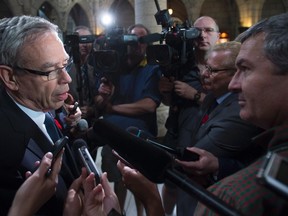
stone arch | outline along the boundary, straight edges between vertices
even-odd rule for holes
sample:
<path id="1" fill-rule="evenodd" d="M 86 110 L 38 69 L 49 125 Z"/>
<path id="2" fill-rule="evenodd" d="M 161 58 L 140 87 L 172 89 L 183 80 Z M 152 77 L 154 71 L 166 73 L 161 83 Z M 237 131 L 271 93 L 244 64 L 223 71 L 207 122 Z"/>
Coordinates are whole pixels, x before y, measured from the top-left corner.
<path id="1" fill-rule="evenodd" d="M 261 13 L 261 19 L 267 18 L 274 15 L 286 12 L 287 10 L 287 4 L 285 10 L 285 5 L 283 1 L 284 0 L 266 0 L 263 5 Z"/>
<path id="2" fill-rule="evenodd" d="M 37 11 L 37 13 L 36 15 L 44 18 L 56 24 L 59 24 L 59 19 L 60 21 L 57 10 L 53 7 L 53 5 L 46 1 L 40 5 L 40 6 Z"/>
<path id="3" fill-rule="evenodd" d="M 232 40 L 238 35 L 239 31 L 238 32 L 239 24 L 239 12 L 238 7 L 235 1 L 223 0 L 213 1 L 215 0 L 205 0 L 202 5 L 200 11 L 200 16 L 204 16 L 205 15 L 213 17 L 219 25 L 219 28 L 220 32 L 224 32 L 228 33 L 230 41 L 231 40 Z M 218 12 L 221 11 L 221 13 Z"/>
<path id="4" fill-rule="evenodd" d="M 116 22 L 116 25 L 120 27 L 124 27 L 126 29 L 131 25 L 135 23 L 135 14 L 133 6 L 132 6 L 128 0 L 115 0 L 111 5 L 109 9 L 110 12 L 114 14 Z"/>
<path id="5" fill-rule="evenodd" d="M 0 1 L 0 19 L 3 18 L 8 17 L 12 17 L 13 15 L 13 14 L 9 7 L 5 1 Z"/>
<path id="6" fill-rule="evenodd" d="M 79 25 L 83 25 L 88 27 L 91 28 L 91 25 L 87 15 L 84 9 L 77 3 L 71 8 L 71 9 L 67 17 L 67 33 L 72 33 L 74 28 Z"/>
<path id="7" fill-rule="evenodd" d="M 173 14 L 170 16 L 175 20 L 177 20 L 182 23 L 186 21 L 187 20 L 189 20 L 188 15 L 186 8 L 184 4 L 181 0 L 167 0 L 167 7 L 168 9 L 171 8 L 173 9 Z"/>

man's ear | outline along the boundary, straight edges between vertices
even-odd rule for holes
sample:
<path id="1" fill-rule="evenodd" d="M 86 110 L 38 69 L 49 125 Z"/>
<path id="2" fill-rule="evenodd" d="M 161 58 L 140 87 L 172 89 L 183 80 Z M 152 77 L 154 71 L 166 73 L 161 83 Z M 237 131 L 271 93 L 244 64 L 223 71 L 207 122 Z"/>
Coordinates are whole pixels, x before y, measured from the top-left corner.
<path id="1" fill-rule="evenodd" d="M 18 90 L 18 83 L 15 75 L 13 69 L 9 67 L 4 65 L 0 65 L 0 78 L 6 87 L 10 89 L 11 90 Z"/>

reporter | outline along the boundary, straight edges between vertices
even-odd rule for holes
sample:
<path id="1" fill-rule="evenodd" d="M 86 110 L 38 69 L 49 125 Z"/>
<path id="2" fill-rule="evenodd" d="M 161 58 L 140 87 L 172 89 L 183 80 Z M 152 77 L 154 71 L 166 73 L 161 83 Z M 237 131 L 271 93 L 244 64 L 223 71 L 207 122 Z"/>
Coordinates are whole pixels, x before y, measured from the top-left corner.
<path id="1" fill-rule="evenodd" d="M 98 216 L 107 215 L 114 209 L 121 216 L 121 212 L 119 202 L 117 197 L 113 190 L 110 186 L 107 177 L 107 173 L 103 173 L 101 177 L 101 184 L 96 185 L 94 176 L 94 172 L 88 175 L 85 167 L 82 170 L 81 176 L 74 181 L 69 189 L 67 197 L 65 204 L 63 216 L 78 216 L 82 215 L 89 216 Z"/>
<path id="2" fill-rule="evenodd" d="M 146 213 L 147 216 L 158 216 L 165 215 L 162 205 L 161 197 L 158 190 L 157 185 L 153 183 L 144 176 L 141 173 L 134 169 L 127 166 L 120 161 L 116 162 L 118 168 L 121 173 L 123 181 L 124 182 L 126 187 L 143 203 Z"/>
<path id="3" fill-rule="evenodd" d="M 27 179 L 21 186 L 17 192 L 14 199 L 11 207 L 9 211 L 8 216 L 19 216 L 17 215 L 27 216 L 32 215 L 37 212 L 40 207 L 50 199 L 56 190 L 56 186 L 58 182 L 58 174 L 61 168 L 62 162 L 62 156 L 64 149 L 58 158 L 55 161 L 55 162 L 51 168 L 51 173 L 48 177 L 46 176 L 47 170 L 51 165 L 52 163 L 53 156 L 51 152 L 46 153 L 42 159 L 41 164 L 38 160 L 35 164 L 40 166 L 38 168 L 32 175 L 30 171 L 26 172 Z"/>

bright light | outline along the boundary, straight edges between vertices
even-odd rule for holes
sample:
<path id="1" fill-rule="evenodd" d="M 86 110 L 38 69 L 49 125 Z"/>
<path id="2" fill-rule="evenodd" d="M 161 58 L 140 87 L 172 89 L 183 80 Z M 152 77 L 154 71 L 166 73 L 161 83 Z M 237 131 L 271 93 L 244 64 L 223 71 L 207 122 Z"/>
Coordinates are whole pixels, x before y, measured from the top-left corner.
<path id="1" fill-rule="evenodd" d="M 100 19 L 103 26 L 107 27 L 111 26 L 115 24 L 115 20 L 113 16 L 111 14 L 107 13 L 105 14 L 103 14 Z"/>
<path id="2" fill-rule="evenodd" d="M 173 13 L 173 9 L 169 8 L 168 11 L 168 12 L 171 16 Z"/>

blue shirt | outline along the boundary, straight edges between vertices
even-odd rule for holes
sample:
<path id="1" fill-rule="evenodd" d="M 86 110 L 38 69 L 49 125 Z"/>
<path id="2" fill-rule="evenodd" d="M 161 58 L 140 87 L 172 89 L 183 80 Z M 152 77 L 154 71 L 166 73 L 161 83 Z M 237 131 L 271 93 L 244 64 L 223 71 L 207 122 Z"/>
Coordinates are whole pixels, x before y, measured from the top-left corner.
<path id="1" fill-rule="evenodd" d="M 155 101 L 158 106 L 161 102 L 161 98 L 158 86 L 161 74 L 159 66 L 146 64 L 145 66 L 140 66 L 132 72 L 124 74 L 119 74 L 118 80 L 115 86 L 115 91 L 112 102 L 112 105 L 133 103 L 142 99 L 146 98 L 150 98 Z M 133 116 L 127 116 L 119 114 L 104 114 L 104 119 L 126 130 L 128 127 L 133 126 L 145 131 L 149 133 L 154 136 L 157 136 L 157 121 L 156 112 Z"/>

